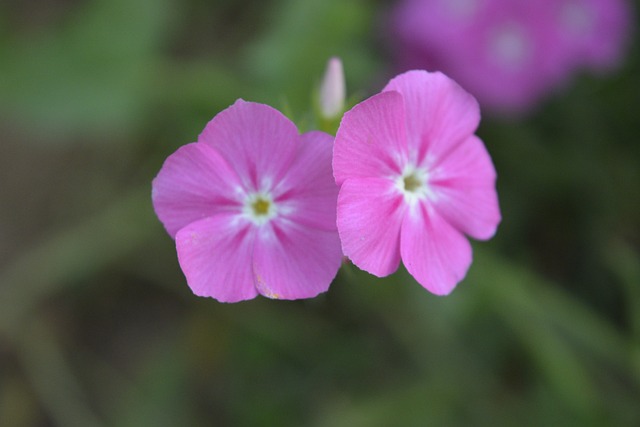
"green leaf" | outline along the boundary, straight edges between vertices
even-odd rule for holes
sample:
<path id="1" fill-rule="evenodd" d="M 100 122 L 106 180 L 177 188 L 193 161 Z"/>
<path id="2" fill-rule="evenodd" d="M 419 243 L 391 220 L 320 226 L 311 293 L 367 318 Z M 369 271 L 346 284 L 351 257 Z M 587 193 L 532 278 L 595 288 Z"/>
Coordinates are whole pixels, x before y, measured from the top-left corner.
<path id="1" fill-rule="evenodd" d="M 71 16 L 65 27 L 47 32 L 35 39 L 15 38 L 0 47 L 0 56 L 4 59 L 0 65 L 0 112 L 35 134 L 47 135 L 47 140 L 64 141 L 66 136 L 98 131 L 116 134 L 129 132 L 136 127 L 158 85 L 157 72 L 160 49 L 171 25 L 172 12 L 172 0 L 151 1 L 95 0 Z"/>

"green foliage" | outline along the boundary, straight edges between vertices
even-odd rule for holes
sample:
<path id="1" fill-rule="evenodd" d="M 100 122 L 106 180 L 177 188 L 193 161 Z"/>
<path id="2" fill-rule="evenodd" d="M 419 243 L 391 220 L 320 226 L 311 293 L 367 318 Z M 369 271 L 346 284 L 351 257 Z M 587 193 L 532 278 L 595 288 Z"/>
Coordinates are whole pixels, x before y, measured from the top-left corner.
<path id="1" fill-rule="evenodd" d="M 246 55 L 246 68 L 251 79 L 255 79 L 262 88 L 265 97 L 273 98 L 284 94 L 295 111 L 304 111 L 309 109 L 314 88 L 319 84 L 328 59 L 332 56 L 341 56 L 348 71 L 347 76 L 347 86 L 363 88 L 376 76 L 372 71 L 377 62 L 370 44 L 375 28 L 375 10 L 371 8 L 371 3 L 363 0 L 345 2 L 338 0 L 319 1 L 315 0 L 273 2 L 276 6 L 269 17 L 272 24 L 261 37 L 248 47 Z"/>
<path id="2" fill-rule="evenodd" d="M 92 132 L 98 131 L 127 132 L 136 127 L 140 118 L 151 107 L 150 103 L 159 75 L 158 67 L 162 66 L 161 47 L 172 25 L 173 0 L 145 0 L 133 1 L 117 0 L 113 1 L 92 1 L 75 10 L 69 11 L 64 23 L 57 28 L 29 37 L 16 35 L 1 47 L 0 84 L 0 110 L 9 117 L 44 134 L 55 132 L 64 137 L 79 131 Z"/>
<path id="3" fill-rule="evenodd" d="M 44 1 L 39 16 L 18 5 L 0 5 L 0 200 L 0 426 L 212 426 L 473 426 L 518 425 L 634 426 L 640 424 L 640 280 L 640 121 L 640 57 L 632 53 L 619 73 L 601 78 L 581 76 L 528 117 L 509 121 L 487 116 L 479 131 L 496 163 L 503 221 L 494 240 L 474 244 L 474 263 L 467 278 L 446 299 L 427 294 L 404 270 L 380 280 L 345 264 L 328 293 L 312 300 L 291 302 L 259 299 L 231 306 L 192 296 L 180 272 L 173 243 L 155 217 L 150 203 L 150 182 L 169 152 L 195 139 L 207 121 L 237 98 L 269 103 L 292 117 L 302 129 L 317 127 L 312 110 L 313 97 L 328 58 L 337 54 L 343 58 L 351 100 L 373 94 L 390 76 L 379 25 L 389 2 L 323 0 L 219 1 L 130 0 L 71 2 Z"/>

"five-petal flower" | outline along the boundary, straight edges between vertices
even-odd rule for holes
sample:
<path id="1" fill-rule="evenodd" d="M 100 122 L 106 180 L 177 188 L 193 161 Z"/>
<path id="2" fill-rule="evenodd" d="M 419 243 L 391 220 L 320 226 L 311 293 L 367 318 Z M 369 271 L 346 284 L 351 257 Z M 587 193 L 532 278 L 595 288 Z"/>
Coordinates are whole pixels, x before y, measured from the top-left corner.
<path id="1" fill-rule="evenodd" d="M 496 172 L 481 139 L 474 135 L 480 119 L 479 107 L 475 99 L 452 80 L 442 74 L 423 71 L 410 71 L 392 79 L 382 92 L 364 101 L 345 114 L 336 137 L 333 162 L 334 174 L 337 184 L 341 186 L 337 205 L 337 223 L 344 253 L 357 266 L 377 276 L 386 276 L 397 269 L 401 260 L 420 284 L 435 294 L 448 294 L 465 275 L 471 263 L 471 247 L 464 234 L 477 239 L 487 239 L 493 236 L 501 219 L 495 187 Z"/>
<path id="2" fill-rule="evenodd" d="M 270 298 L 293 299 L 313 297 L 327 290 L 341 264 L 342 254 L 336 227 L 336 204 L 338 189 L 333 179 L 331 168 L 332 136 L 316 131 L 299 135 L 295 125 L 278 111 L 266 105 L 238 100 L 235 104 L 218 114 L 206 127 L 196 142 L 182 147 L 169 157 L 153 182 L 152 199 L 156 213 L 170 235 L 175 238 L 179 262 L 193 293 L 213 297 L 222 302 L 234 302 L 253 298 L 259 294 Z"/>

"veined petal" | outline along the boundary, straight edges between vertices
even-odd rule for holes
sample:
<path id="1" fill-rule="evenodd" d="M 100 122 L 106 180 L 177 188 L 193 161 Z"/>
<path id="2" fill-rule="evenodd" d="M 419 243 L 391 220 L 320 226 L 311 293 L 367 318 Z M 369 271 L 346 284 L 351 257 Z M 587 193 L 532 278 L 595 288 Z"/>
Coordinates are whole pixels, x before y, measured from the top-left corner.
<path id="1" fill-rule="evenodd" d="M 152 184 L 152 200 L 156 213 L 170 235 L 174 237 L 181 228 L 193 222 L 215 214 L 221 212 L 238 209 L 242 195 L 240 183 L 235 173 L 221 156 L 212 148 L 205 144 L 193 143 L 184 146 L 168 157 Z"/>
<path id="2" fill-rule="evenodd" d="M 357 177 L 384 177 L 395 173 L 399 173 L 406 162 L 407 150 L 406 144 L 405 111 L 402 96 L 395 92 L 387 92 L 375 95 L 357 105 L 344 115 L 337 133 L 334 148 L 333 169 L 336 182 L 339 186 L 347 179 Z"/>
<path id="3" fill-rule="evenodd" d="M 330 231 L 336 231 L 336 207 L 338 192 L 338 188 L 334 181 L 331 164 L 333 145 L 333 136 L 317 131 L 313 131 L 301 135 L 297 156 L 287 174 L 276 187 L 273 192 L 281 216 L 304 226 Z"/>
<path id="4" fill-rule="evenodd" d="M 338 198 L 337 223 L 344 253 L 356 266 L 376 276 L 381 277 L 391 274 L 398 268 L 400 260 L 400 231 L 405 207 L 402 197 L 394 187 L 393 182 L 387 179 L 379 178 L 353 178 L 345 181 L 340 190 Z"/>
<path id="5" fill-rule="evenodd" d="M 214 146 L 241 178 L 246 188 L 257 191 L 270 189 L 273 183 L 277 183 L 286 171 L 297 152 L 298 132 L 294 124 L 280 112 L 267 105 L 238 100 L 233 105 L 216 115 L 207 125 L 199 137 L 198 141 Z"/>
<path id="6" fill-rule="evenodd" d="M 212 297 L 221 302 L 235 302 L 254 298 L 258 294 L 255 285 L 251 262 L 255 237 L 255 229 L 232 214 L 220 214 L 193 223 L 181 229 L 176 236 L 176 245 L 179 263 L 194 294 L 199 296 Z"/>
<path id="7" fill-rule="evenodd" d="M 281 219 L 277 219 L 258 230 L 253 258 L 253 271 L 258 292 L 267 297 L 277 299 L 297 299 L 314 297 L 323 292 L 327 291 L 341 264 L 342 254 L 337 232 L 312 229 Z"/>
<path id="8" fill-rule="evenodd" d="M 417 203 L 405 215 L 402 226 L 401 239 L 401 252 L 403 262 L 408 271 L 424 288 L 437 295 L 448 295 L 464 277 L 472 261 L 471 247 L 467 239 L 457 230 L 450 225 L 433 209 L 429 207 L 424 203 Z"/>
<path id="9" fill-rule="evenodd" d="M 495 233 L 501 217 L 495 185 L 496 173 L 488 153 L 481 140 L 475 136 L 471 136 L 450 153 L 431 173 L 430 185 L 436 195 L 433 205 L 436 209 L 451 225 L 474 238 L 483 240 L 491 238 Z"/>
<path id="10" fill-rule="evenodd" d="M 432 157 L 436 160 L 474 133 L 480 121 L 480 112 L 478 104 L 474 97 L 467 92 L 454 81 L 440 72 L 430 72 L 419 70 L 415 70 L 401 74 L 390 81 L 382 91 L 397 91 L 402 95 L 406 109 L 406 114 L 408 141 L 412 148 L 419 151 L 421 161 L 427 157 Z"/>

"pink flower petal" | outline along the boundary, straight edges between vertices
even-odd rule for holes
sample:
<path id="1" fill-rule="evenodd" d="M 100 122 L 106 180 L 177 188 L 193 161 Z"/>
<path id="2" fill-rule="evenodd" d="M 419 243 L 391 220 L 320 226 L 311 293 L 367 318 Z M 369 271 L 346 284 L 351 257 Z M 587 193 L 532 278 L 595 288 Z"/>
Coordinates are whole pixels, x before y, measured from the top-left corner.
<path id="1" fill-rule="evenodd" d="M 495 233 L 501 217 L 495 185 L 496 173 L 490 158 L 481 140 L 475 136 L 471 136 L 454 150 L 431 171 L 429 183 L 437 197 L 433 202 L 436 209 L 449 223 L 459 230 L 475 238 L 484 240 L 492 237 Z"/>
<path id="2" fill-rule="evenodd" d="M 391 92 L 385 92 L 374 96 L 360 103 L 344 115 L 337 134 L 334 149 L 333 169 L 336 181 L 339 186 L 348 178 L 378 176 L 400 172 L 399 164 L 403 163 L 407 153 L 406 146 L 405 114 L 402 97 L 399 93 Z"/>
<path id="3" fill-rule="evenodd" d="M 242 177 L 244 188 L 251 190 L 263 190 L 278 182 L 286 172 L 296 154 L 299 134 L 295 125 L 281 113 L 275 109 L 266 105 L 239 100 L 231 106 L 214 117 L 207 125 L 199 137 L 199 141 L 213 146 L 236 172 L 238 176 Z"/>
<path id="4" fill-rule="evenodd" d="M 294 299 L 315 297 L 320 293 L 327 291 L 341 264 L 342 256 L 339 239 L 336 232 L 310 229 L 283 219 L 276 219 L 269 224 L 260 228 L 257 232 L 256 241 L 253 258 L 253 269 L 258 292 L 267 297 L 277 299 Z"/>
<path id="5" fill-rule="evenodd" d="M 358 267 L 374 275 L 381 277 L 391 274 L 398 268 L 400 260 L 400 230 L 405 209 L 402 198 L 395 188 L 392 181 L 382 178 L 353 178 L 345 181 L 341 187 L 338 199 L 337 223 L 344 253 Z"/>
<path id="6" fill-rule="evenodd" d="M 152 184 L 152 200 L 156 213 L 170 235 L 174 237 L 178 230 L 193 222 L 223 211 L 236 210 L 240 202 L 233 188 L 239 186 L 238 178 L 226 162 L 216 151 L 206 144 L 192 143 L 179 148 L 176 152 L 169 156 Z"/>
<path id="7" fill-rule="evenodd" d="M 242 223 L 236 215 L 220 214 L 193 223 L 181 229 L 176 236 L 176 246 L 180 265 L 194 294 L 199 296 L 212 297 L 221 302 L 235 302 L 254 298 L 257 294 L 251 265 L 252 254 L 255 238 L 255 230 L 246 222 Z"/>
<path id="8" fill-rule="evenodd" d="M 283 180 L 273 190 L 280 215 L 301 225 L 322 230 L 336 231 L 336 207 L 338 192 L 338 188 L 334 180 L 331 164 L 333 145 L 333 137 L 323 132 L 315 131 L 303 134 L 299 143 L 298 154 Z"/>
<path id="9" fill-rule="evenodd" d="M 440 68 L 476 96 L 483 106 L 501 114 L 514 115 L 521 114 L 541 100 L 545 94 L 559 87 L 571 71 L 568 52 L 559 38 L 553 20 L 552 11 L 544 1 L 491 1 L 486 3 L 484 9 L 461 34 L 456 43 L 443 46 L 443 53 L 448 59 L 448 64 Z M 558 0 L 547 0 L 556 4 Z"/>
<path id="10" fill-rule="evenodd" d="M 548 0 L 549 8 L 553 8 L 555 14 L 557 29 L 556 39 L 567 44 L 569 50 L 575 54 L 579 66 L 583 62 L 601 72 L 610 71 L 621 62 L 630 38 L 634 12 L 631 8 L 631 3 L 623 0 L 553 0 Z"/>
<path id="11" fill-rule="evenodd" d="M 450 225 L 433 209 L 422 203 L 417 203 L 406 214 L 402 225 L 401 240 L 401 252 L 403 262 L 409 273 L 425 288 L 436 295 L 448 295 L 464 277 L 472 261 L 470 244 L 464 236 Z"/>
<path id="12" fill-rule="evenodd" d="M 383 91 L 396 91 L 402 94 L 406 109 L 406 113 L 408 141 L 410 147 L 419 153 L 419 162 L 428 154 L 436 158 L 446 154 L 450 150 L 474 133 L 480 121 L 480 113 L 477 101 L 454 81 L 443 74 L 438 72 L 432 73 L 417 70 L 404 73 L 396 77 L 389 82 Z"/>

